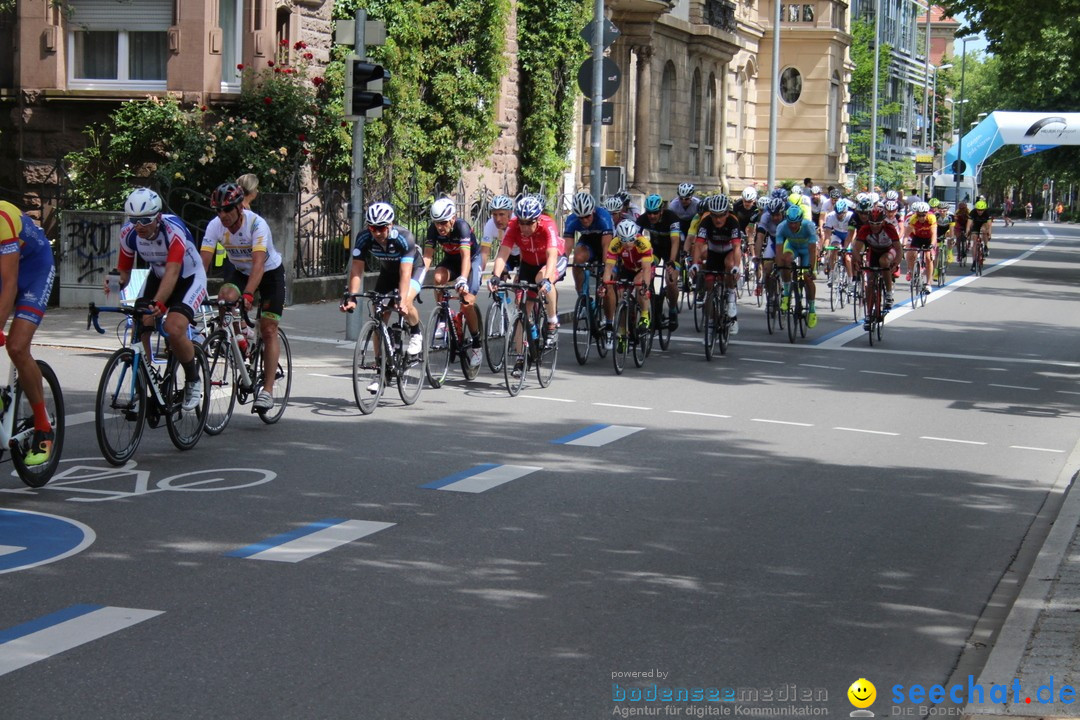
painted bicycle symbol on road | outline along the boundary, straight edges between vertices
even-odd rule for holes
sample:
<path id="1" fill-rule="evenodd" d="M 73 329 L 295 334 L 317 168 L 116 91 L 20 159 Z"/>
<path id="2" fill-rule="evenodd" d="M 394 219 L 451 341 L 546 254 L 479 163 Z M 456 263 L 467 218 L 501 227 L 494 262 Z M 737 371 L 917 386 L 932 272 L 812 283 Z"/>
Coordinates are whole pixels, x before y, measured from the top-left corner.
<path id="1" fill-rule="evenodd" d="M 139 469 L 137 461 L 130 461 L 121 467 L 100 465 L 100 458 L 61 459 L 60 467 L 47 486 L 35 489 L 26 488 L 0 489 L 0 492 L 32 495 L 44 492 L 57 491 L 75 494 L 69 501 L 84 502 L 98 502 L 131 498 L 166 491 L 195 492 L 215 492 L 244 489 L 267 483 L 277 477 L 277 472 L 255 468 L 217 468 L 184 472 L 155 480 L 150 470 Z"/>

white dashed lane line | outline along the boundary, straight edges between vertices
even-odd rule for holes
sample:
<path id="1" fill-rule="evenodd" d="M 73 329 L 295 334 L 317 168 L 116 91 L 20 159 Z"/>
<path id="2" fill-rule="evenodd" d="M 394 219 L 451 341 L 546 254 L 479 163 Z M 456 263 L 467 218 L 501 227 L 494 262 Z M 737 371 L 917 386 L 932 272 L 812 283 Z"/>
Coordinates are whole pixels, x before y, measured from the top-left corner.
<path id="1" fill-rule="evenodd" d="M 650 411 L 653 408 L 646 407 L 617 404 L 594 402 L 593 405 L 595 406 L 634 410 Z"/>
<path id="2" fill-rule="evenodd" d="M 956 379 L 926 376 L 921 379 L 935 381 L 955 383 L 962 384 L 973 384 L 973 381 Z"/>
<path id="3" fill-rule="evenodd" d="M 1025 446 L 1008 446 L 1012 449 L 1026 450 L 1033 451 L 1055 453 L 1062 453 L 1065 451 L 1061 450 L 1044 448 Z"/>
<path id="4" fill-rule="evenodd" d="M 774 364 L 784 364 L 784 362 L 782 361 L 766 359 L 750 358 L 739 358 L 742 360 L 748 362 L 752 362 Z"/>
<path id="5" fill-rule="evenodd" d="M 770 419 L 752 418 L 750 422 L 756 422 L 774 424 L 803 427 L 813 427 L 813 424 L 778 420 Z"/>
<path id="6" fill-rule="evenodd" d="M 729 419 L 733 416 L 727 415 L 710 413 L 689 411 L 671 410 L 670 413 L 677 414 L 718 418 Z"/>
<path id="7" fill-rule="evenodd" d="M 860 373 L 876 375 L 895 377 L 907 377 L 907 374 L 898 373 L 864 370 L 859 370 Z"/>
<path id="8" fill-rule="evenodd" d="M 919 439 L 926 440 L 945 442 L 963 444 L 984 446 L 988 444 L 986 442 L 947 438 L 931 436 L 920 436 Z"/>
<path id="9" fill-rule="evenodd" d="M 1006 384 L 989 383 L 989 386 L 994 387 L 1009 389 L 1023 390 L 1028 391 L 1038 391 L 1040 388 L 1035 387 L 1010 385 Z"/>
<path id="10" fill-rule="evenodd" d="M 889 436 L 899 436 L 899 433 L 866 429 L 858 428 L 838 427 L 834 427 L 833 430 L 862 433 Z"/>
<path id="11" fill-rule="evenodd" d="M 803 367 L 822 369 L 830 370 L 841 371 L 845 370 L 845 368 L 834 366 L 811 364 L 806 363 L 802 363 L 798 366 Z"/>

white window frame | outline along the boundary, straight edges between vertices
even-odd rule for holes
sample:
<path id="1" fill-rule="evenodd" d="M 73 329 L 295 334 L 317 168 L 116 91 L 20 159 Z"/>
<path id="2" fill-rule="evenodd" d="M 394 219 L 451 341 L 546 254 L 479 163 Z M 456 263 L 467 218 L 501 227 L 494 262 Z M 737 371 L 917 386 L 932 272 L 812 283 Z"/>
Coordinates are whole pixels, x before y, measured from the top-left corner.
<path id="1" fill-rule="evenodd" d="M 244 25 L 243 0 L 233 0 L 235 4 L 235 32 L 232 38 L 226 37 L 224 29 L 222 27 L 222 54 L 223 58 L 222 71 L 223 79 L 227 71 L 224 64 L 225 47 L 232 43 L 236 49 L 236 62 L 230 63 L 232 72 L 235 73 L 235 80 L 227 82 L 222 79 L 221 84 L 221 93 L 236 94 L 241 92 L 242 81 L 239 73 L 236 69 L 236 65 L 243 62 L 243 45 Z"/>
<path id="2" fill-rule="evenodd" d="M 128 78 L 129 68 L 129 42 L 128 31 L 123 29 L 109 30 L 102 28 L 94 28 L 89 31 L 117 32 L 117 79 L 96 79 L 74 78 L 75 60 L 75 34 L 83 30 L 70 30 L 67 34 L 68 61 L 67 66 L 67 85 L 68 89 L 93 90 L 112 90 L 119 89 L 141 91 L 165 91 L 167 87 L 167 80 L 132 80 Z M 169 28 L 165 27 L 159 31 L 166 34 Z"/>

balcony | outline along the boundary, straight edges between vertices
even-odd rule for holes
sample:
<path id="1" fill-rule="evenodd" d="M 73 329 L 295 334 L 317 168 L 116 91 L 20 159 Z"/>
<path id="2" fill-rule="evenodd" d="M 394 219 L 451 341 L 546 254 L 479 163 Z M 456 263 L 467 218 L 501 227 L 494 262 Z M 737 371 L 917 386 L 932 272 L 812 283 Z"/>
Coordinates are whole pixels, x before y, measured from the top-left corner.
<path id="1" fill-rule="evenodd" d="M 737 32 L 736 11 L 736 5 L 728 0 L 705 0 L 704 9 L 704 22 L 711 26 L 733 34 Z"/>

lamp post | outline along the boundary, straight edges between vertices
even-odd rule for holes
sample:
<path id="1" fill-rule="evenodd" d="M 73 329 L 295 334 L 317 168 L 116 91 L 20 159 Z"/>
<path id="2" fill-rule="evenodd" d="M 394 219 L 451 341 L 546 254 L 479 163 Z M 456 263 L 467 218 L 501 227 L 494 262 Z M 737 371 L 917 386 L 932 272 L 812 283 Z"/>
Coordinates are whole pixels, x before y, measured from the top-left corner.
<path id="1" fill-rule="evenodd" d="M 950 63 L 946 63 L 933 68 L 933 85 L 932 106 L 929 119 L 930 125 L 930 148 L 932 152 L 932 156 L 936 158 L 935 140 L 936 122 L 936 85 L 937 75 L 940 70 L 948 69 L 954 66 Z"/>
<path id="2" fill-rule="evenodd" d="M 963 134 L 960 135 L 957 147 L 958 147 L 957 158 L 953 168 L 955 185 L 955 193 L 954 200 L 959 206 L 960 199 L 959 192 L 960 178 L 966 169 L 962 153 L 963 143 Z M 959 126 L 962 134 L 963 121 L 964 87 L 964 82 L 966 66 L 966 43 L 973 38 L 967 37 L 962 39 L 962 61 L 961 65 L 962 69 L 960 95 L 960 115 Z"/>
<path id="3" fill-rule="evenodd" d="M 771 90 L 769 112 L 769 141 L 767 175 L 768 189 L 771 190 L 776 187 L 776 155 L 779 85 L 781 14 L 781 0 L 774 0 L 774 12 L 771 75 L 772 79 L 770 89 Z"/>
<path id="4" fill-rule="evenodd" d="M 926 1 L 925 8 L 926 13 L 925 32 L 924 67 L 924 88 L 928 89 L 925 82 L 928 78 L 930 74 L 930 51 L 931 29 L 931 3 Z M 922 108 L 922 115 L 924 119 L 922 138 L 922 145 L 925 149 L 927 145 L 927 134 L 926 121 L 928 106 L 928 95 L 924 90 L 924 96 Z M 925 6 L 916 1 L 916 6 L 921 8 Z M 935 70 L 935 81 L 936 79 L 936 68 Z"/>
<path id="5" fill-rule="evenodd" d="M 871 120 L 871 127 L 872 131 L 871 142 L 870 173 L 868 190 L 872 192 L 876 184 L 876 168 L 878 121 L 879 63 L 880 54 L 879 50 L 880 44 L 881 0 L 875 0 L 874 7 L 874 41 L 873 45 L 874 53 L 873 80 Z"/>

